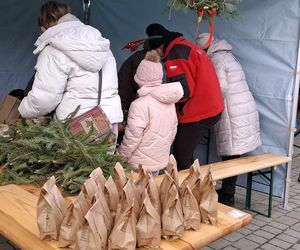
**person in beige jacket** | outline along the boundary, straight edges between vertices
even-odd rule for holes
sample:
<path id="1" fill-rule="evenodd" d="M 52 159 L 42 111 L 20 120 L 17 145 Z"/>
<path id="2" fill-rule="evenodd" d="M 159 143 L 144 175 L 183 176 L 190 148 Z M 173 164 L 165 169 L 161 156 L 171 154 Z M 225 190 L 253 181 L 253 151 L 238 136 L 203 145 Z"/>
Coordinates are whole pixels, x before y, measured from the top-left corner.
<path id="1" fill-rule="evenodd" d="M 178 121 L 175 107 L 175 103 L 183 97 L 183 90 L 180 82 L 162 84 L 163 71 L 159 56 L 155 50 L 147 52 L 144 60 L 139 64 L 134 78 L 139 86 L 138 94 L 138 98 L 132 102 L 130 106 L 124 138 L 118 150 L 119 154 L 125 156 L 128 160 L 128 162 L 135 170 L 141 163 L 144 169 L 148 169 L 155 174 L 161 169 L 167 166 L 170 152 L 170 148 L 176 134 Z"/>
<path id="2" fill-rule="evenodd" d="M 247 84 L 244 72 L 240 64 L 232 53 L 232 47 L 226 40 L 213 40 L 207 51 L 208 56 L 211 58 L 218 76 L 224 100 L 225 107 L 220 120 L 214 127 L 216 142 L 217 154 L 222 157 L 222 160 L 228 160 L 240 157 L 241 155 L 252 151 L 261 145 L 259 120 L 259 116 L 254 99 Z M 237 176 L 223 179 L 222 188 L 218 190 L 219 196 L 219 201 L 228 205 L 234 205 L 234 196 Z M 204 33 L 199 35 L 196 43 L 203 49 L 208 39 L 209 34 Z"/>

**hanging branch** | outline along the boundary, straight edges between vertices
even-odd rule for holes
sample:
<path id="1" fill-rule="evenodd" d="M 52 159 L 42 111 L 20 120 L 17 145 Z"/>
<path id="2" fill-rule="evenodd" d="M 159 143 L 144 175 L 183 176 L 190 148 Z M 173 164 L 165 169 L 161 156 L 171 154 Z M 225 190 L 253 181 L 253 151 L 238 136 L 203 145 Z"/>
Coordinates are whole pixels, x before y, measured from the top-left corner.
<path id="1" fill-rule="evenodd" d="M 197 23 L 198 27 L 197 30 L 197 34 L 199 31 L 199 25 L 202 19 L 209 19 L 209 23 L 210 35 L 205 47 L 209 47 L 212 40 L 214 29 L 214 17 L 217 15 L 221 15 L 225 16 L 234 17 L 238 16 L 237 8 L 236 6 L 243 0 L 169 0 L 168 6 L 170 13 L 172 9 L 186 11 L 190 9 L 195 11 L 197 18 Z"/>

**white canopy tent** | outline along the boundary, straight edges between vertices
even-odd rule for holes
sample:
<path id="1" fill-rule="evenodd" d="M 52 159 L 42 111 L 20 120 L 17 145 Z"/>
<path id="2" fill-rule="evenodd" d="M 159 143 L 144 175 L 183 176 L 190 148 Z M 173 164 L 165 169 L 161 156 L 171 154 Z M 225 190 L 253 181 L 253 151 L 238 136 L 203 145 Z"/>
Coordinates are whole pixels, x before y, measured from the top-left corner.
<path id="1" fill-rule="evenodd" d="M 299 0 L 244 0 L 237 8 L 241 16 L 233 20 L 216 18 L 215 37 L 228 40 L 233 46 L 233 51 L 243 66 L 249 86 L 256 101 L 260 116 L 263 145 L 252 154 L 264 151 L 278 153 L 292 157 L 299 84 L 300 63 L 299 58 L 300 4 Z M 190 40 L 195 40 L 195 17 L 193 12 L 187 13 L 172 11 L 170 20 L 166 8 L 167 0 L 153 0 L 149 1 L 129 0 L 90 0 L 90 24 L 99 29 L 104 37 L 110 38 L 112 50 L 117 60 L 118 68 L 131 52 L 122 50 L 123 45 L 129 41 L 146 37 L 145 29 L 148 24 L 158 21 L 169 29 L 183 33 Z M 40 32 L 36 21 L 39 8 L 46 1 L 28 0 L 0 1 L 0 20 L 0 100 L 14 88 L 24 88 L 33 74 L 36 58 L 32 55 L 33 45 Z M 289 180 L 292 163 L 285 166 L 280 166 L 275 172 L 274 195 L 284 197 L 284 208 L 288 207 Z M 71 5 L 74 14 L 84 20 L 84 0 L 62 1 Z M 196 154 L 201 160 L 206 153 L 204 148 L 199 147 Z M 213 161 L 217 160 L 212 143 L 209 160 Z M 207 31 L 209 25 L 203 21 L 200 27 L 201 32 Z M 264 187 L 258 183 L 254 188 L 264 191 Z M 241 185 L 245 181 L 242 176 L 240 180 Z"/>

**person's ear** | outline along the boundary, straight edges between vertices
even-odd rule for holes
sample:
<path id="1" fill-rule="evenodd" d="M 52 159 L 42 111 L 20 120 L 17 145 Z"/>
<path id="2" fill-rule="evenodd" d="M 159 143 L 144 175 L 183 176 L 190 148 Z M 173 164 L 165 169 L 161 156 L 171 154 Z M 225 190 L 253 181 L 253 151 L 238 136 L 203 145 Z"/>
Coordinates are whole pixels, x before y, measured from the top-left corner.
<path id="1" fill-rule="evenodd" d="M 156 49 L 156 50 L 160 56 L 161 57 L 165 56 L 164 55 L 163 46 L 162 44 L 161 46 Z"/>

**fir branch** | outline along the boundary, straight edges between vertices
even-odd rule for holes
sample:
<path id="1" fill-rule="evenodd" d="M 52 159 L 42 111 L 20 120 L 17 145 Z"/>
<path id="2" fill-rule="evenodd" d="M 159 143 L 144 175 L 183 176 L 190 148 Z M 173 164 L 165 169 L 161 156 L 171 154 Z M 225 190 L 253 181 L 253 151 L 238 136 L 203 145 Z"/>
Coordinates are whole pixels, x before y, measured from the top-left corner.
<path id="1" fill-rule="evenodd" d="M 112 145 L 105 142 L 89 142 L 87 135 L 74 135 L 69 131 L 68 124 L 51 119 L 46 120 L 38 119 L 30 120 L 26 119 L 20 121 L 15 124 L 9 125 L 9 131 L 5 133 L 5 136 L 0 135 L 0 165 L 2 164 L 0 176 L 0 185 L 9 183 L 24 184 L 31 183 L 37 185 L 43 185 L 47 178 L 54 174 L 57 179 L 57 183 L 62 187 L 64 193 L 75 194 L 80 191 L 81 185 L 95 168 L 100 166 L 106 178 L 112 174 L 114 166 L 119 161 L 126 169 L 125 158 L 116 155 L 108 154 L 113 150 L 109 148 Z"/>

